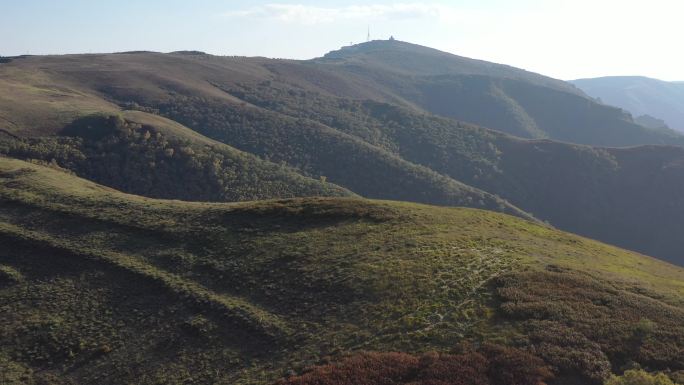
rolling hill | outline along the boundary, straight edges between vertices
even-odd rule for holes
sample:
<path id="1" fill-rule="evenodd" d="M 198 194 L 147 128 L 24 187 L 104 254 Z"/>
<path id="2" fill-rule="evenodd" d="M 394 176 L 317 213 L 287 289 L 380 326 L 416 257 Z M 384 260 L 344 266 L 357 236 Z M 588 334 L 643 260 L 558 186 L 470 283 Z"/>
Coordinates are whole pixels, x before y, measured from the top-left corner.
<path id="1" fill-rule="evenodd" d="M 179 124 L 157 116 L 135 111 L 129 111 L 122 114 L 91 115 L 77 119 L 65 127 L 61 136 L 25 138 L 9 135 L 0 138 L 0 153 L 15 157 L 70 170 L 79 175 L 121 190 L 153 197 L 202 201 L 235 201 L 304 196 L 352 196 L 352 192 L 324 181 L 305 177 L 288 167 L 268 162 L 219 142 L 212 141 Z"/>
<path id="2" fill-rule="evenodd" d="M 680 82 L 668 82 L 645 77 L 631 76 L 615 76 L 598 78 L 573 80 L 572 83 L 594 98 L 600 98 L 604 103 L 622 108 L 635 116 L 649 116 L 663 120 L 669 127 L 678 131 L 684 131 L 684 85 Z"/>
<path id="3" fill-rule="evenodd" d="M 234 203 L 208 203 L 159 200 L 121 193 L 59 170 L 9 158 L 0 158 L 0 377 L 4 384 L 115 384 L 133 382 L 140 384 L 268 384 L 284 376 L 298 376 L 306 366 L 351 359 L 366 365 L 381 360 L 392 368 L 415 361 L 409 355 L 426 353 L 421 362 L 467 370 L 486 356 L 497 385 L 506 376 L 520 375 L 528 364 L 534 379 L 561 384 L 600 383 L 611 373 L 638 366 L 680 378 L 684 369 L 684 301 L 684 270 L 658 260 L 510 216 L 481 210 L 348 198 L 313 198 Z M 484 382 L 474 367 L 469 374 Z M 308 370 L 309 378 L 322 372 Z M 525 363 L 512 357 L 528 357 Z"/>
<path id="4" fill-rule="evenodd" d="M 684 264 L 681 239 L 672 232 L 684 215 L 681 192 L 684 188 L 679 181 L 683 179 L 684 150 L 674 146 L 645 146 L 621 149 L 593 147 L 541 140 L 522 140 L 494 131 L 448 119 L 417 113 L 413 110 L 378 102 L 331 98 L 316 93 L 298 92 L 272 83 L 268 85 L 244 86 L 225 91 L 248 104 L 297 119 L 314 121 L 361 139 L 399 157 L 498 196 L 533 215 L 563 229 L 657 256 L 678 264 Z M 190 124 L 207 135 L 255 152 L 291 162 L 283 143 L 270 146 L 252 147 L 254 133 L 240 130 L 242 126 L 231 124 L 228 117 L 207 120 L 207 116 L 219 116 L 219 107 L 205 103 L 195 111 L 190 100 L 177 105 L 162 107 L 159 111 L 174 119 Z M 270 129 L 269 138 L 277 138 L 286 143 L 292 139 L 290 132 L 286 135 Z"/>
<path id="5" fill-rule="evenodd" d="M 684 217 L 681 190 L 683 155 L 677 146 L 624 148 L 592 147 L 547 140 L 527 140 L 430 113 L 421 107 L 397 90 L 420 79 L 449 71 L 453 76 L 484 76 L 502 83 L 522 82 L 526 88 L 544 90 L 543 99 L 561 111 L 576 111 L 567 116 L 550 109 L 547 117 L 585 129 L 595 124 L 606 129 L 603 134 L 627 139 L 626 131 L 617 133 L 624 119 L 597 120 L 563 102 L 569 98 L 594 111 L 622 114 L 616 109 L 600 105 L 566 83 L 505 66 L 483 63 L 400 42 L 372 42 L 310 61 L 217 57 L 196 52 L 164 54 L 147 52 L 113 54 L 21 57 L 0 65 L 0 83 L 11 97 L 0 104 L 6 134 L 0 137 L 1 154 L 68 169 L 78 175 L 121 190 L 151 197 L 211 201 L 237 201 L 278 197 L 360 195 L 368 198 L 400 200 L 440 205 L 482 208 L 545 221 L 559 228 L 652 255 L 682 265 L 684 244 L 676 231 Z M 98 116 L 120 116 L 127 130 L 112 130 L 105 125 L 90 124 L 91 129 L 77 129 Z M 495 115 L 496 108 L 470 91 L 464 97 Z M 412 59 L 379 71 L 383 63 L 395 63 L 398 52 Z M 405 83 L 386 83 L 389 75 Z M 235 171 L 244 168 L 252 170 L 248 176 Z M 103 132 L 93 137 L 88 130 Z M 554 100 L 549 93 L 564 96 Z"/>

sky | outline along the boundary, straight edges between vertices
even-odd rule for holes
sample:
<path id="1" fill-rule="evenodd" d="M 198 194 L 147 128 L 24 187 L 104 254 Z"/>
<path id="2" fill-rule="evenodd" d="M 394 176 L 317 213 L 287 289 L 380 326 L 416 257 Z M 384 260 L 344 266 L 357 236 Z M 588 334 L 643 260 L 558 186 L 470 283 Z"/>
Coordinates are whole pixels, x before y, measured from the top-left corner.
<path id="1" fill-rule="evenodd" d="M 397 39 L 431 47 L 459 55 L 506 64 L 565 80 L 612 75 L 641 75 L 667 80 L 684 80 L 684 51 L 681 47 L 681 38 L 684 34 L 684 0 L 455 0 L 393 1 L 379 0 L 351 1 L 267 0 L 263 1 L 223 0 L 0 0 L 0 55 L 90 53 L 146 50 L 166 52 L 178 50 L 200 50 L 211 54 L 303 59 L 318 57 L 342 46 L 366 41 L 368 28 L 372 39 L 386 39 L 393 36 Z"/>

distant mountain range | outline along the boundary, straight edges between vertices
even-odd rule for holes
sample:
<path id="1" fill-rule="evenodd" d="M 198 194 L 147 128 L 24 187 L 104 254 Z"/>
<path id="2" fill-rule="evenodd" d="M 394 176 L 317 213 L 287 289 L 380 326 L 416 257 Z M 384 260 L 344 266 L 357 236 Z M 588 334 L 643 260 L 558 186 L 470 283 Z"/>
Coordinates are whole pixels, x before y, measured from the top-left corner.
<path id="1" fill-rule="evenodd" d="M 636 117 L 644 117 L 642 122 L 652 127 L 660 123 L 653 123 L 653 118 L 663 120 L 667 126 L 678 131 L 684 131 L 684 82 L 668 82 L 645 77 L 631 76 L 615 76 L 613 77 L 605 77 L 575 80 L 571 82 L 592 97 L 598 98 L 604 103 L 622 108 Z"/>

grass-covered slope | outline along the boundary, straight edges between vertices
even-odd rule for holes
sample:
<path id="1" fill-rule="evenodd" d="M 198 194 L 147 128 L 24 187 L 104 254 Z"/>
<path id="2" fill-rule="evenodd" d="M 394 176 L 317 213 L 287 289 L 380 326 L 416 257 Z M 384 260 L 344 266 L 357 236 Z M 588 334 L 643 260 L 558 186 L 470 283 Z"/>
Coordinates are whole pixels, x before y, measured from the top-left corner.
<path id="1" fill-rule="evenodd" d="M 315 121 L 361 139 L 401 158 L 485 191 L 491 192 L 559 228 L 656 256 L 684 265 L 684 242 L 673 231 L 684 216 L 684 184 L 684 150 L 674 146 L 643 146 L 623 149 L 594 147 L 542 140 L 521 140 L 498 132 L 384 103 L 328 97 L 320 93 L 297 91 L 273 83 L 247 85 L 225 89 L 229 94 L 247 103 L 290 117 Z M 201 120 L 196 129 L 221 126 L 220 121 L 202 120 L 201 116 L 214 116 L 191 111 L 190 103 L 184 103 L 185 112 L 162 109 L 162 113 L 170 111 L 174 119 Z M 234 134 L 223 139 L 241 145 Z M 269 153 L 282 153 L 268 148 Z"/>
<path id="2" fill-rule="evenodd" d="M 330 52 L 315 61 L 323 62 L 353 64 L 391 72 L 397 72 L 407 76 L 424 75 L 442 75 L 446 74 L 461 75 L 482 75 L 497 78 L 505 78 L 525 81 L 529 83 L 583 96 L 581 91 L 566 82 L 506 65 L 468 58 L 441 51 L 427 47 L 396 40 L 374 40 L 369 42 L 344 47 L 338 50 Z"/>
<path id="3" fill-rule="evenodd" d="M 495 210 L 526 217 L 530 215 L 495 196 L 408 161 L 373 145 L 314 121 L 303 121 L 245 104 L 218 86 L 266 79 L 274 75 L 267 65 L 273 61 L 263 59 L 223 58 L 201 55 L 141 53 L 30 58 L 16 59 L 0 68 L 9 78 L 44 72 L 48 67 L 54 83 L 93 94 L 104 102 L 162 114 L 195 130 L 182 129 L 178 123 L 140 112 L 125 111 L 125 118 L 137 126 L 142 116 L 151 121 L 146 126 L 164 130 L 163 135 L 170 132 L 176 143 L 174 158 L 192 158 L 188 162 L 168 164 L 166 148 L 155 138 L 145 139 L 147 128 L 126 138 L 98 138 L 97 142 L 85 141 L 92 148 L 77 167 L 53 154 L 35 154 L 32 148 L 41 147 L 40 141 L 55 141 L 47 133 L 80 140 L 87 130 L 73 131 L 72 127 L 88 120 L 89 114 L 63 124 L 48 114 L 38 114 L 34 120 L 23 119 L 37 104 L 50 102 L 46 97 L 21 92 L 15 97 L 23 101 L 23 111 L 6 130 L 26 143 L 17 151 L 14 144 L 2 153 L 25 159 L 34 158 L 49 161 L 54 157 L 57 164 L 75 171 L 81 176 L 133 193 L 156 197 L 195 200 L 238 200 L 309 195 L 341 195 L 339 188 L 323 191 L 315 186 L 328 186 L 332 183 L 369 198 L 404 200 L 452 206 L 466 206 Z M 213 153 L 217 153 L 218 143 L 201 135 L 210 137 L 233 147 L 246 152 L 294 168 L 297 173 L 315 181 L 293 180 L 294 185 L 289 189 L 278 181 L 265 180 L 275 172 L 272 165 L 258 175 L 240 172 L 234 163 L 216 172 L 217 156 L 221 162 L 225 155 L 206 154 L 208 140 Z M 188 142 L 196 143 L 191 154 L 178 150 Z M 269 165 L 249 157 L 252 164 Z M 104 145 L 109 152 L 102 155 L 100 147 Z M 136 158 L 137 162 L 125 162 L 128 157 Z M 104 114 L 111 115 L 109 110 L 103 109 Z M 299 182 L 313 186 L 302 187 Z M 204 149 L 199 155 L 197 146 Z M 61 154 L 74 151 L 60 150 Z"/>
<path id="4" fill-rule="evenodd" d="M 631 117 L 618 109 L 598 103 L 568 83 L 508 66 L 470 59 L 399 41 L 372 41 L 332 52 L 322 58 L 307 61 L 277 60 L 259 58 L 219 57 L 203 54 L 166 54 L 147 52 L 100 55 L 75 55 L 14 58 L 0 65 L 0 87 L 12 91 L 0 103 L 0 122 L 16 132 L 24 131 L 49 130 L 51 121 L 63 121 L 86 110 L 115 108 L 108 102 L 97 97 L 104 94 L 115 100 L 142 100 L 144 104 L 169 100 L 178 95 L 232 100 L 213 85 L 236 85 L 247 83 L 282 81 L 299 90 L 317 91 L 332 96 L 388 102 L 477 124 L 526 138 L 545 138 L 592 145 L 625 146 L 644 144 L 684 144 L 684 136 L 670 130 L 646 128 L 633 122 Z"/>
<path id="5" fill-rule="evenodd" d="M 11 89 L 23 110 L 6 117 L 16 124 L 3 126 L 29 144 L 21 148 L 29 154 L 11 155 L 22 159 L 37 158 L 75 171 L 79 175 L 128 192 L 156 197 L 219 201 L 310 195 L 340 195 L 331 183 L 365 197 L 488 209 L 550 221 L 551 225 L 682 264 L 682 240 L 676 232 L 682 223 L 682 153 L 673 147 L 636 147 L 625 151 L 548 141 L 520 140 L 501 133 L 428 113 L 415 102 L 423 97 L 416 85 L 432 80 L 436 88 L 459 85 L 461 92 L 437 97 L 441 101 L 504 123 L 508 132 L 535 137 L 559 137 L 573 141 L 572 135 L 593 135 L 595 142 L 609 144 L 650 143 L 646 129 L 630 122 L 627 130 L 623 112 L 596 103 L 566 83 L 508 67 L 488 64 L 398 42 L 374 42 L 323 59 L 306 62 L 175 53 L 138 53 L 17 58 L 0 65 L 0 74 L 8 79 L 21 79 L 34 87 L 68 89 L 83 97 L 96 98 L 108 108 L 140 110 L 123 114 L 155 120 L 147 124 L 168 133 L 182 132 L 182 139 L 171 138 L 174 162 L 168 163 L 167 149 L 154 138 L 144 141 L 145 131 L 106 144 L 89 141 L 86 158 L 75 167 L 62 159 L 74 155 L 69 148 L 59 154 L 35 155 L 29 149 L 52 132 L 61 143 L 75 137 L 51 114 L 44 114 L 38 105 L 49 104 L 57 111 L 64 105 L 51 103 L 52 94 Z M 217 141 L 260 158 L 246 163 L 222 161 Z M 255 161 L 271 171 L 243 174 L 236 171 L 241 163 L 251 170 Z M 516 118 L 482 98 L 509 101 Z M 73 95 L 63 99 L 86 112 L 91 108 Z M 295 177 L 273 181 L 263 176 L 285 173 Z M 73 110 L 63 109 L 64 118 L 71 124 Z M 389 60 L 413 52 L 410 61 Z M 189 154 L 183 140 L 198 143 Z M 533 131 L 515 131 L 520 121 Z M 287 188 L 284 180 L 294 180 L 295 186 Z M 320 186 L 330 186 L 332 193 L 320 191 Z M 554 124 L 554 135 L 547 135 L 549 125 Z M 272 163 L 286 166 L 276 172 Z M 463 75 L 470 80 L 454 81 Z"/>
<path id="6" fill-rule="evenodd" d="M 29 135 L 45 135 L 53 132 L 58 128 L 81 116 L 101 112 L 114 112 L 118 110 L 117 106 L 99 97 L 97 93 L 75 84 L 68 84 L 53 72 L 31 66 L 24 67 L 10 64 L 32 59 L 11 59 L 4 63 L 0 63 L 0 117 L 0 130 L 12 133 L 19 133 Z M 61 66 L 68 67 L 74 64 L 68 61 Z"/>
<path id="7" fill-rule="evenodd" d="M 132 382 L 143 384 L 270 383 L 290 371 L 296 372 L 326 356 L 333 362 L 354 351 L 450 352 L 462 343 L 497 343 L 526 351 L 549 364 L 557 379 L 598 382 L 613 372 L 638 364 L 647 369 L 674 372 L 684 370 L 684 328 L 680 321 L 684 315 L 684 270 L 660 261 L 509 216 L 480 210 L 447 208 L 353 198 L 317 198 L 225 204 L 164 201 L 123 194 L 59 171 L 13 159 L 0 158 L 0 370 L 4 383 L 113 384 Z"/>

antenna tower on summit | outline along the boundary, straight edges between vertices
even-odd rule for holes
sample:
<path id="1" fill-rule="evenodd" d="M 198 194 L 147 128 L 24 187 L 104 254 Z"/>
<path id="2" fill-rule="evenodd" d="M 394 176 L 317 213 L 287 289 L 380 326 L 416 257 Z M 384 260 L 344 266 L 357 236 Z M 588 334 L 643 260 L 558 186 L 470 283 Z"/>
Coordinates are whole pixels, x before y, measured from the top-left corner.
<path id="1" fill-rule="evenodd" d="M 367 38 L 367 42 L 371 41 L 370 40 L 370 29 L 368 25 Z"/>

